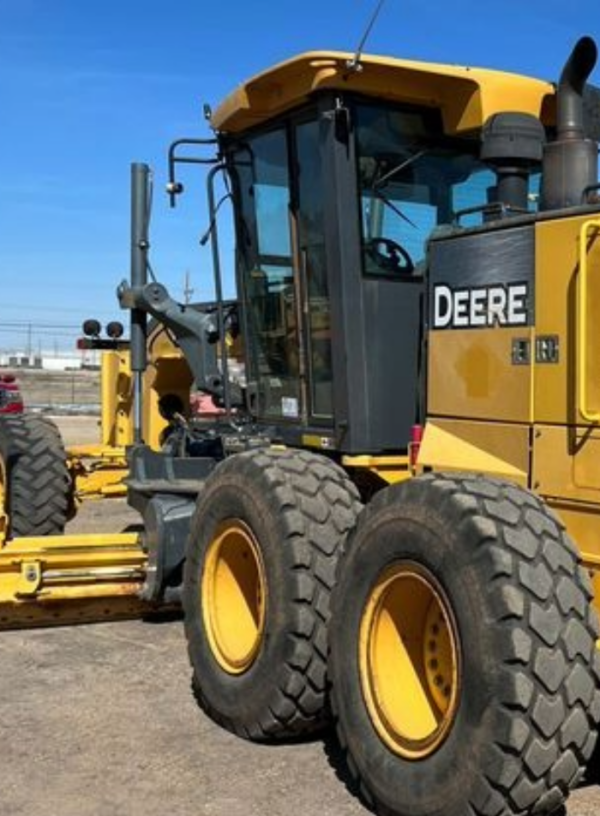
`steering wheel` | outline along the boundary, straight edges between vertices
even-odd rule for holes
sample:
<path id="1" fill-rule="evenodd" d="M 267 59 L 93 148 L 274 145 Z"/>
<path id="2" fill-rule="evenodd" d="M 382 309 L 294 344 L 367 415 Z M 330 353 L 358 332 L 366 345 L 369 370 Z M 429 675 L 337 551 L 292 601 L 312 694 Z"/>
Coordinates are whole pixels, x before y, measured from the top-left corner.
<path id="1" fill-rule="evenodd" d="M 373 237 L 366 244 L 366 252 L 378 267 L 387 272 L 400 273 L 408 275 L 412 274 L 414 270 L 414 263 L 406 249 L 392 239 L 384 237 Z"/>

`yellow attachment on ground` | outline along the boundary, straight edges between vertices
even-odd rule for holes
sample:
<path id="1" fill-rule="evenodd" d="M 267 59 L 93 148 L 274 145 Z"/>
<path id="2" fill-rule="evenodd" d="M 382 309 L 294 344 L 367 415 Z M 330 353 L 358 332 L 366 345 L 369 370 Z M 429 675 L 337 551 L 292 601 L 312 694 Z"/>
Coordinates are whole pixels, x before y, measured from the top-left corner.
<path id="1" fill-rule="evenodd" d="M 489 116 L 507 110 L 531 114 L 552 125 L 554 114 L 554 87 L 549 83 L 528 77 L 491 70 L 413 61 L 366 55 L 361 56 L 361 71 L 351 71 L 347 64 L 354 54 L 326 51 L 304 53 L 270 68 L 241 85 L 212 113 L 211 124 L 216 130 L 235 133 L 251 128 L 307 101 L 314 92 L 327 89 L 364 94 L 383 100 L 439 108 L 442 113 L 445 130 L 449 135 L 480 128 Z"/>
<path id="2" fill-rule="evenodd" d="M 145 577 L 146 556 L 142 549 L 139 533 L 121 533 L 110 535 L 69 535 L 38 537 L 24 537 L 11 540 L 0 549 L 0 629 L 15 628 L 26 624 L 38 625 L 93 619 L 104 602 L 104 612 L 99 617 L 114 617 L 112 610 L 113 599 L 127 599 L 127 603 L 116 603 L 114 612 L 118 616 L 139 614 L 144 605 L 137 598 Z M 87 612 L 76 603 L 81 600 L 87 605 Z"/>
<path id="3" fill-rule="evenodd" d="M 258 544 L 250 528 L 240 519 L 231 519 L 220 525 L 207 551 L 202 584 L 202 597 L 197 601 L 201 603 L 205 629 L 214 658 L 225 672 L 234 675 L 240 675 L 251 667 L 260 649 L 264 632 L 266 597 L 266 580 L 263 562 Z"/>
<path id="4" fill-rule="evenodd" d="M 411 468 L 410 461 L 408 456 L 394 456 L 346 455 L 342 457 L 342 465 L 346 468 L 360 469 L 367 470 L 376 475 L 389 484 L 407 480 L 411 475 Z"/>
<path id="5" fill-rule="evenodd" d="M 70 446 L 67 452 L 67 462 L 69 471 L 73 480 L 74 490 L 74 496 L 77 501 L 82 501 L 86 499 L 125 496 L 127 489 L 124 481 L 128 474 L 125 448 L 99 445 Z"/>
<path id="6" fill-rule="evenodd" d="M 359 663 L 362 688 L 370 716 L 380 738 L 393 752 L 409 760 L 420 760 L 433 754 L 445 739 L 454 720 L 460 695 L 459 646 L 457 632 L 449 602 L 442 588 L 431 574 L 421 566 L 410 562 L 400 562 L 390 566 L 382 573 L 366 603 L 361 622 L 359 641 Z"/>

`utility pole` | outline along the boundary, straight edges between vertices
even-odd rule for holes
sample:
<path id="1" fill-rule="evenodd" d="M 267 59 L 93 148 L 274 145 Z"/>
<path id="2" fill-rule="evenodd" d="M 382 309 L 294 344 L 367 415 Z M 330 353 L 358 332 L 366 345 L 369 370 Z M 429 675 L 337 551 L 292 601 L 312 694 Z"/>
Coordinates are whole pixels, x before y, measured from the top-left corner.
<path id="1" fill-rule="evenodd" d="M 186 305 L 190 303 L 194 290 L 190 285 L 190 274 L 188 269 L 185 274 L 185 280 L 183 293 L 184 295 L 184 302 Z"/>

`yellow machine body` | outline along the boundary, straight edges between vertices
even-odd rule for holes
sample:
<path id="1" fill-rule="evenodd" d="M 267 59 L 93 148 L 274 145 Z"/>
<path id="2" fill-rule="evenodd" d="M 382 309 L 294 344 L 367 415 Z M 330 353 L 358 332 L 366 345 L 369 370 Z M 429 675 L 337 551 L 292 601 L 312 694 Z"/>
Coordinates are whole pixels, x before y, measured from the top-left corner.
<path id="1" fill-rule="evenodd" d="M 351 71 L 348 66 L 354 55 L 349 53 L 326 51 L 317 51 L 302 54 L 268 69 L 238 87 L 213 113 L 211 122 L 218 131 L 237 133 L 268 121 L 308 100 L 315 92 L 327 89 L 359 93 L 379 99 L 441 109 L 446 134 L 454 135 L 478 129 L 493 114 L 507 110 L 531 113 L 549 124 L 554 119 L 554 85 L 533 78 L 492 70 L 361 55 L 361 71 Z"/>
<path id="2" fill-rule="evenodd" d="M 126 495 L 125 479 L 127 474 L 126 447 L 132 444 L 134 436 L 133 417 L 133 379 L 131 374 L 129 349 L 103 350 L 101 358 L 101 414 L 98 444 L 74 445 L 68 448 L 68 466 L 72 477 L 75 502 L 92 499 Z M 154 451 L 161 448 L 161 437 L 168 425 L 168 420 L 161 414 L 159 402 L 166 394 L 176 396 L 188 412 L 192 379 L 189 368 L 182 354 L 165 332 L 157 328 L 150 334 L 148 364 L 144 379 L 144 398 L 143 439 Z"/>
<path id="3" fill-rule="evenodd" d="M 525 333 L 497 327 L 478 331 L 431 332 L 429 346 L 428 420 L 419 458 L 419 468 L 473 470 L 502 476 L 537 490 L 562 514 L 591 568 L 600 565 L 600 479 L 592 466 L 600 441 L 595 413 L 600 411 L 600 361 L 589 336 L 582 350 L 576 331 L 581 274 L 578 237 L 588 218 L 576 217 L 540 222 L 536 227 L 536 324 Z M 241 85 L 213 113 L 212 126 L 222 133 L 241 133 L 301 105 L 319 90 L 351 91 L 374 99 L 440 109 L 446 134 L 476 136 L 490 115 L 508 110 L 531 114 L 550 126 L 555 120 L 555 87 L 547 82 L 503 72 L 363 55 L 361 72 L 348 70 L 349 54 L 328 51 L 306 53 L 274 67 Z M 41 611 L 70 598 L 137 596 L 146 562 L 139 535 L 9 539 L 0 538 L 0 607 L 24 609 L 39 601 Z M 98 445 L 73 446 L 67 451 L 76 500 L 126 495 L 126 448 L 133 440 L 133 381 L 127 349 L 103 351 L 101 437 Z M 143 438 L 150 448 L 160 450 L 162 435 L 168 423 L 159 410 L 163 395 L 176 394 L 187 407 L 192 379 L 188 365 L 165 331 L 158 326 L 149 335 L 149 361 L 144 380 Z M 408 479 L 414 471 L 409 456 L 396 451 L 389 455 L 345 455 L 340 462 L 351 473 L 366 472 L 379 486 Z M 537 335 L 548 333 L 560 337 L 560 361 L 557 366 L 511 365 L 511 345 L 516 333 L 534 345 Z M 587 229 L 585 302 L 592 322 L 600 305 L 600 241 L 595 241 L 596 227 Z M 329 439 L 314 434 L 302 437 L 303 447 L 327 450 Z M 0 534 L 8 528 L 6 512 L 0 513 Z M 4 627 L 13 620 L 11 611 L 0 614 Z M 53 620 L 42 611 L 28 620 Z M 578 394 L 583 380 L 584 407 Z M 13 618 L 18 626 L 28 615 Z"/>
<path id="4" fill-rule="evenodd" d="M 419 455 L 419 468 L 449 471 L 476 471 L 510 479 L 537 492 L 559 514 L 580 549 L 584 563 L 594 572 L 596 588 L 600 591 L 600 382 L 600 353 L 593 329 L 600 321 L 600 216 L 567 214 L 535 223 L 535 318 L 532 326 L 499 326 L 477 329 L 432 330 L 429 335 L 428 418 Z M 519 351 L 527 350 L 524 360 L 514 360 Z"/>

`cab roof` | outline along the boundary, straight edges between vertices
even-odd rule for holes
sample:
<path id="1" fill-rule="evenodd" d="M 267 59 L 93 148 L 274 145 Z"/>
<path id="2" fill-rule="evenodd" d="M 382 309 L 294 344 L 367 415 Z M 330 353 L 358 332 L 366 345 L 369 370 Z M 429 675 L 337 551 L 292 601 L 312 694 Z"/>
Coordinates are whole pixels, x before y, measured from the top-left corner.
<path id="1" fill-rule="evenodd" d="M 243 83 L 224 100 L 213 113 L 211 123 L 215 130 L 225 133 L 240 133 L 270 120 L 310 99 L 312 94 L 322 90 L 349 91 L 389 101 L 430 106 L 441 110 L 445 131 L 450 135 L 480 128 L 488 117 L 502 111 L 530 113 L 547 122 L 553 109 L 554 87 L 551 83 L 528 77 L 494 70 L 403 60 L 388 57 L 364 55 L 360 58 L 360 70 L 352 70 L 347 66 L 353 54 L 333 51 L 315 51 L 301 54 L 274 66 Z"/>

